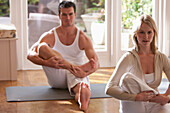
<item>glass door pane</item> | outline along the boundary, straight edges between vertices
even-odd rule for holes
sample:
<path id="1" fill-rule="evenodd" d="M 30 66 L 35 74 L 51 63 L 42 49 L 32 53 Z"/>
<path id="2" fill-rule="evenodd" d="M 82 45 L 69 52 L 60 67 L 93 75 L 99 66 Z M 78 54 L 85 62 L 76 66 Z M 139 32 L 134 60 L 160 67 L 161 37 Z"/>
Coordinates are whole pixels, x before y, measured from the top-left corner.
<path id="1" fill-rule="evenodd" d="M 76 13 L 77 11 L 77 15 L 75 23 L 77 27 L 83 31 L 92 41 L 95 49 L 98 50 L 102 49 L 106 49 L 105 43 L 106 45 L 105 34 L 105 0 L 73 0 L 75 3 L 77 8 Z M 58 11 L 58 7 L 59 3 L 63 0 L 28 0 L 28 30 L 29 44 L 29 48 L 38 40 L 41 35 L 42 34 L 47 31 L 54 27 L 57 27 L 59 24 Z"/>
<path id="2" fill-rule="evenodd" d="M 96 51 L 98 51 L 106 49 L 105 30 L 105 11 L 105 0 L 75 0 L 76 5 L 77 9 L 77 11 L 76 26 L 82 30 L 92 41 L 94 47 Z"/>
<path id="3" fill-rule="evenodd" d="M 29 49 L 37 40 L 38 42 L 39 37 L 45 32 L 49 31 L 51 29 L 60 25 L 60 21 L 58 16 L 58 6 L 60 2 L 60 0 L 28 0 L 28 33 L 29 45 Z"/>
<path id="4" fill-rule="evenodd" d="M 111 48 L 111 44 L 109 41 L 111 37 L 110 32 L 111 25 L 110 23 L 112 22 L 108 21 L 111 17 L 109 12 L 111 11 L 111 4 L 110 4 L 112 0 L 74 0 L 75 4 L 76 2 L 77 10 L 76 26 L 80 29 L 90 38 L 96 51 L 99 59 L 100 65 L 100 67 L 110 67 L 111 65 Z"/>
<path id="5" fill-rule="evenodd" d="M 101 66 L 102 67 L 109 67 L 110 65 L 110 52 L 109 50 L 110 46 L 110 42 L 108 45 L 108 39 L 111 38 L 107 36 L 109 30 L 106 30 L 107 21 L 105 19 L 105 11 L 106 13 L 105 7 L 106 3 L 107 5 L 112 1 L 110 0 L 107 1 L 103 0 L 70 0 L 74 2 L 75 2 L 77 9 L 76 8 L 77 15 L 75 23 L 75 25 L 87 35 L 92 41 L 94 47 L 97 52 Z M 51 29 L 60 25 L 59 21 L 58 12 L 58 7 L 59 3 L 63 0 L 28 0 L 28 40 L 29 48 L 36 42 L 43 33 Z M 109 5 L 106 9 L 111 9 Z M 108 15 L 107 13 L 106 16 Z"/>
<path id="6" fill-rule="evenodd" d="M 132 28 L 133 24 L 137 17 L 139 17 L 143 14 L 147 14 L 152 16 L 152 0 L 122 0 L 122 25 L 121 42 L 121 50 L 127 50 L 129 48 L 133 47 L 132 38 L 130 33 L 131 33 Z"/>
<path id="7" fill-rule="evenodd" d="M 0 23 L 6 24 L 10 24 L 11 23 L 9 15 L 10 15 L 10 11 L 9 0 L 0 0 Z"/>

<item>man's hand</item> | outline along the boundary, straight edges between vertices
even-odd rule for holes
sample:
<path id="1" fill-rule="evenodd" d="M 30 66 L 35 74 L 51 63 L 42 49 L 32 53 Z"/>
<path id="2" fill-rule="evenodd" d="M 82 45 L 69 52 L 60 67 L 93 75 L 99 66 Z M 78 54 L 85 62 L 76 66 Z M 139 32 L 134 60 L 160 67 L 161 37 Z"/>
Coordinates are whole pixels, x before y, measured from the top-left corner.
<path id="1" fill-rule="evenodd" d="M 55 56 L 52 57 L 47 60 L 45 60 L 45 65 L 51 67 L 58 69 L 65 69 L 65 67 L 63 65 L 63 59 L 59 58 L 58 58 Z"/>
<path id="2" fill-rule="evenodd" d="M 91 69 L 87 71 L 85 71 L 79 66 L 72 66 L 72 68 L 68 70 L 71 72 L 71 73 L 77 77 L 83 78 L 84 77 L 85 77 L 90 74 L 94 72 L 95 70 L 95 66 L 91 67 Z"/>
<path id="3" fill-rule="evenodd" d="M 148 101 L 154 97 L 157 96 L 152 92 L 154 91 L 143 91 L 145 92 L 138 93 L 136 96 L 135 102 L 136 101 Z"/>
<path id="4" fill-rule="evenodd" d="M 169 102 L 170 99 L 168 99 L 170 98 L 163 94 L 159 94 L 149 100 L 149 102 L 153 102 L 158 103 L 162 105 L 164 105 Z"/>
<path id="5" fill-rule="evenodd" d="M 83 69 L 78 66 L 71 66 L 73 67 L 69 69 L 70 72 L 77 77 L 83 78 L 83 77 L 87 76 L 87 72 L 86 72 L 83 70 L 81 70 Z"/>
<path id="6" fill-rule="evenodd" d="M 73 64 L 69 70 L 71 73 L 77 77 L 78 77 L 82 78 L 87 76 L 88 75 L 89 75 L 95 71 L 96 69 L 95 63 L 94 59 L 91 59 L 89 62 L 81 66 L 73 66 Z"/>

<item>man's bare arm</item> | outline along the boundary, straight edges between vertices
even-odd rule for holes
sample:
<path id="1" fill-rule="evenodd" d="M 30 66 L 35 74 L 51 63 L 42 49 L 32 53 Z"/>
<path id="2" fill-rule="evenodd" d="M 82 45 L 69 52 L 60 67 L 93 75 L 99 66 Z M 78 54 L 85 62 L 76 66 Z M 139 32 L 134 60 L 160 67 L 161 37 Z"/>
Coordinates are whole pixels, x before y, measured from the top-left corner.
<path id="1" fill-rule="evenodd" d="M 46 60 L 40 57 L 38 53 L 37 54 L 37 49 L 40 43 L 38 42 L 36 42 L 31 48 L 28 53 L 27 58 L 29 60 L 35 64 L 40 65 L 47 66 L 51 67 L 56 65 L 53 65 L 56 63 L 55 58 L 56 57 L 54 57 L 50 59 Z"/>
<path id="2" fill-rule="evenodd" d="M 73 72 L 72 72 L 75 76 L 82 77 L 88 76 L 88 75 L 96 71 L 99 67 L 99 63 L 97 55 L 94 50 L 91 40 L 87 37 L 85 35 L 83 32 L 80 33 L 79 46 L 81 50 L 85 50 L 86 55 L 89 60 L 90 61 L 80 66 L 77 66 L 73 69 L 77 71 Z"/>
<path id="3" fill-rule="evenodd" d="M 53 46 L 53 43 L 50 43 L 54 41 L 50 41 L 49 38 L 50 37 L 52 36 L 52 32 L 47 32 L 43 34 L 42 34 L 40 38 L 30 49 L 27 56 L 27 59 L 34 63 L 34 64 L 46 66 L 57 68 L 59 68 L 57 65 L 60 60 L 57 61 L 56 59 L 57 59 L 55 56 L 48 59 L 43 59 L 45 58 L 40 57 L 38 47 L 40 47 L 43 42 L 50 46 Z"/>

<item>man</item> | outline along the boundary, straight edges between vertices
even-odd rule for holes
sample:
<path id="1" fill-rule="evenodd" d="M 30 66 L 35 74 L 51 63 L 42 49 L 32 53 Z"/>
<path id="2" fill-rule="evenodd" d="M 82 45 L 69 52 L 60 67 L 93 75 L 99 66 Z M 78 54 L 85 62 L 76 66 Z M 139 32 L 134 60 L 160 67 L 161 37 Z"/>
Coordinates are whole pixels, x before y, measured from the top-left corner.
<path id="1" fill-rule="evenodd" d="M 34 44 L 30 50 L 30 51 L 27 58 L 34 63 L 40 65 L 42 65 L 48 79 L 49 84 L 54 88 L 68 88 L 71 95 L 75 96 L 75 100 L 79 103 L 80 107 L 81 110 L 85 110 L 87 109 L 91 94 L 89 84 L 90 86 L 88 75 L 94 72 L 99 68 L 99 64 L 97 56 L 94 50 L 90 39 L 81 31 L 77 28 L 75 26 L 74 21 L 75 23 L 76 13 L 76 8 L 74 3 L 69 1 L 64 1 L 59 4 L 59 17 L 61 20 L 61 26 L 58 27 L 53 29 L 48 32 L 43 34 L 40 38 L 38 42 Z M 89 60 L 89 62 L 85 63 L 83 62 L 84 54 L 86 55 Z"/>

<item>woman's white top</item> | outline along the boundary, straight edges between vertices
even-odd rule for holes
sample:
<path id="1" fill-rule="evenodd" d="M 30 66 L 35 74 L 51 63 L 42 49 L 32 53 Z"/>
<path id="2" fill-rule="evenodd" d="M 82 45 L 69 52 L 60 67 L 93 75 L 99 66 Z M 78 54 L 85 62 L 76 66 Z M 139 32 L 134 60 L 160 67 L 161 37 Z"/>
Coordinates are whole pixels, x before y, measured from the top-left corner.
<path id="1" fill-rule="evenodd" d="M 145 80 L 147 84 L 152 83 L 154 80 L 154 73 L 149 73 L 151 74 L 145 74 Z"/>

